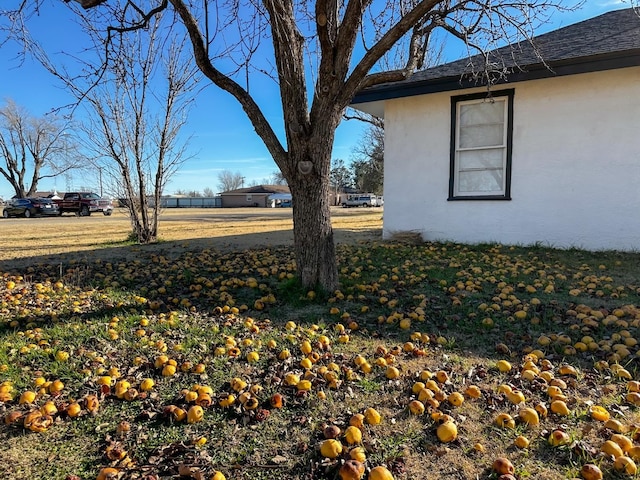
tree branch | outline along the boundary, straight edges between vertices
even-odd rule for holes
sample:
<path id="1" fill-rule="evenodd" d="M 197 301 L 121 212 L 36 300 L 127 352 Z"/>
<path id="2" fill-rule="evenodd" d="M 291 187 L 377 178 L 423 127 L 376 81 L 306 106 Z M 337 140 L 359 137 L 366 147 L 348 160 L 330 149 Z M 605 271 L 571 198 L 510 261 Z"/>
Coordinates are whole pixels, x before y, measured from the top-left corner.
<path id="1" fill-rule="evenodd" d="M 365 86 L 369 86 L 386 81 L 388 77 L 383 74 L 379 76 L 373 75 L 367 78 L 367 75 L 384 54 L 390 49 L 410 30 L 438 4 L 440 0 L 423 0 L 416 5 L 412 10 L 407 13 L 380 38 L 364 55 L 360 61 L 352 71 L 344 86 L 342 95 L 340 99 L 340 104 L 346 106 L 357 91 Z M 405 69 L 396 71 L 395 75 L 401 74 L 403 71 L 406 78 L 407 73 Z M 397 75 L 393 80 L 398 79 Z"/>
<path id="2" fill-rule="evenodd" d="M 207 78 L 220 88 L 228 92 L 238 101 L 250 120 L 257 134 L 261 137 L 276 163 L 282 167 L 286 154 L 285 150 L 259 107 L 252 97 L 236 82 L 216 69 L 210 62 L 207 52 L 207 47 L 196 20 L 183 0 L 169 0 L 185 25 L 191 41 L 197 66 Z"/>

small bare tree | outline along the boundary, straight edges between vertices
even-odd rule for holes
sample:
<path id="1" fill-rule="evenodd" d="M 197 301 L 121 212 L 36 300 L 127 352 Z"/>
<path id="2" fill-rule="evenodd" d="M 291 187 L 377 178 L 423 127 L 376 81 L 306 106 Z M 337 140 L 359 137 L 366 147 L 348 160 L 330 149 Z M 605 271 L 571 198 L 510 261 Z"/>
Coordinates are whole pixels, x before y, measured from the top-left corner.
<path id="1" fill-rule="evenodd" d="M 141 245 L 157 241 L 161 196 L 167 181 L 186 159 L 184 142 L 180 142 L 179 133 L 186 121 L 187 108 L 191 103 L 196 80 L 195 70 L 187 65 L 183 57 L 184 36 L 170 35 L 168 39 L 158 37 L 159 30 L 164 27 L 162 16 L 157 16 L 150 22 L 146 36 L 141 32 L 131 35 L 117 35 L 118 61 L 104 71 L 102 82 L 94 87 L 87 96 L 91 121 L 85 130 L 89 143 L 94 150 L 100 166 L 109 176 L 111 189 L 119 198 L 123 198 L 131 220 L 133 235 Z M 83 90 L 75 89 L 80 96 Z"/>
<path id="2" fill-rule="evenodd" d="M 221 192 L 225 192 L 237 189 L 243 186 L 245 181 L 245 177 L 239 172 L 233 173 L 228 170 L 222 170 L 218 175 L 218 187 Z"/>
<path id="3" fill-rule="evenodd" d="M 31 116 L 27 111 L 9 100 L 0 111 L 0 173 L 11 185 L 17 198 L 29 197 L 34 194 L 41 180 L 55 177 L 76 168 L 80 167 L 78 144 L 68 131 L 69 127 L 68 123 L 53 115 L 42 117 Z"/>

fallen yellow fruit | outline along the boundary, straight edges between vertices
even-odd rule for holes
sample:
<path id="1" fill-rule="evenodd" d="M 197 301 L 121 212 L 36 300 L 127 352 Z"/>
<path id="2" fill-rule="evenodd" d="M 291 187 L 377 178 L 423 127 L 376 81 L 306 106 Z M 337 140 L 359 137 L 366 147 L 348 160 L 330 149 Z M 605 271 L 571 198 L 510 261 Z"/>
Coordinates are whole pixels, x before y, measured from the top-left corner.
<path id="1" fill-rule="evenodd" d="M 423 403 L 419 400 L 413 400 L 409 403 L 408 408 L 411 414 L 416 415 L 420 415 L 424 414 L 425 410 L 425 407 Z"/>
<path id="2" fill-rule="evenodd" d="M 630 476 L 635 476 L 637 472 L 637 467 L 634 461 L 630 458 L 626 456 L 620 456 L 615 459 L 614 464 L 614 469 L 617 471 Z"/>
<path id="3" fill-rule="evenodd" d="M 370 407 L 365 410 L 364 415 L 364 419 L 368 424 L 373 425 L 377 425 L 381 423 L 381 416 L 377 410 L 371 407 Z"/>
<path id="4" fill-rule="evenodd" d="M 143 391 L 149 391 L 153 388 L 155 384 L 154 380 L 150 378 L 146 378 L 141 382 L 140 386 L 140 390 Z"/>
<path id="5" fill-rule="evenodd" d="M 511 415 L 507 413 L 502 413 L 498 414 L 494 421 L 494 423 L 498 426 L 502 428 L 507 428 L 511 429 L 515 428 L 515 422 Z"/>
<path id="6" fill-rule="evenodd" d="M 617 458 L 623 455 L 623 450 L 618 444 L 611 440 L 607 440 L 602 444 L 600 451 L 608 455 L 612 455 L 613 457 Z"/>
<path id="7" fill-rule="evenodd" d="M 342 452 L 342 444 L 338 440 L 332 439 L 328 439 L 323 441 L 320 447 L 320 451 L 321 455 L 327 458 L 333 459 L 338 457 Z"/>
<path id="8" fill-rule="evenodd" d="M 608 411 L 604 407 L 597 405 L 593 405 L 588 409 L 592 419 L 599 421 L 606 422 L 610 419 L 610 415 Z"/>
<path id="9" fill-rule="evenodd" d="M 483 395 L 479 387 L 475 385 L 470 385 L 470 386 L 466 388 L 465 393 L 468 397 L 475 399 L 479 398 Z"/>
<path id="10" fill-rule="evenodd" d="M 187 415 L 187 423 L 195 423 L 199 422 L 203 420 L 204 414 L 203 408 L 199 405 L 194 405 L 189 408 Z"/>
<path id="11" fill-rule="evenodd" d="M 72 402 L 66 409 L 66 412 L 69 417 L 76 417 L 80 414 L 81 410 L 81 406 L 76 402 Z"/>
<path id="12" fill-rule="evenodd" d="M 537 412 L 534 408 L 526 407 L 520 410 L 518 414 L 521 420 L 528 425 L 533 426 L 537 426 L 539 423 L 539 417 Z"/>
<path id="13" fill-rule="evenodd" d="M 364 463 L 366 460 L 366 452 L 364 448 L 362 447 L 353 447 L 349 452 L 349 454 L 350 458 L 358 461 Z"/>
<path id="14" fill-rule="evenodd" d="M 550 435 L 548 439 L 549 444 L 553 446 L 560 446 L 569 444 L 571 441 L 569 434 L 562 430 L 554 430 Z"/>
<path id="15" fill-rule="evenodd" d="M 394 480 L 394 478 L 389 470 L 384 466 L 376 466 L 369 472 L 368 480 Z"/>
<path id="16" fill-rule="evenodd" d="M 512 367 L 511 363 L 505 360 L 500 360 L 496 363 L 496 367 L 497 367 L 499 371 L 504 373 L 509 372 L 512 368 Z"/>
<path id="17" fill-rule="evenodd" d="M 461 406 L 464 402 L 464 398 L 463 395 L 458 392 L 453 392 L 447 397 L 447 401 L 452 405 L 457 407 Z"/>
<path id="18" fill-rule="evenodd" d="M 32 391 L 26 391 L 21 394 L 19 401 L 19 404 L 29 404 L 33 403 L 36 397 L 36 393 Z"/>
<path id="19" fill-rule="evenodd" d="M 448 443 L 454 441 L 457 437 L 458 432 L 457 427 L 453 421 L 447 421 L 439 425 L 436 432 L 439 440 L 444 443 Z"/>
<path id="20" fill-rule="evenodd" d="M 570 411 L 567 406 L 565 402 L 562 400 L 555 400 L 551 402 L 550 408 L 552 412 L 558 415 L 565 416 L 569 415 Z"/>
<path id="21" fill-rule="evenodd" d="M 633 441 L 628 437 L 624 435 L 620 434 L 615 434 L 611 436 L 610 440 L 614 442 L 619 445 L 623 452 L 628 452 L 633 446 Z"/>
<path id="22" fill-rule="evenodd" d="M 346 428 L 344 435 L 345 441 L 350 445 L 356 444 L 360 444 L 362 440 L 362 431 L 357 427 L 351 425 Z"/>

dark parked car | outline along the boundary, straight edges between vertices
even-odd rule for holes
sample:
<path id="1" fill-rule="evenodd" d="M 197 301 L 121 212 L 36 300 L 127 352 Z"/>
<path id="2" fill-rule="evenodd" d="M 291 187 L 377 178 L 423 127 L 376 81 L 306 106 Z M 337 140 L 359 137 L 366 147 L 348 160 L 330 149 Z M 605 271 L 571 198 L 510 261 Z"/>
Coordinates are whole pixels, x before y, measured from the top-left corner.
<path id="1" fill-rule="evenodd" d="M 58 215 L 59 211 L 58 206 L 50 198 L 24 198 L 20 199 L 12 199 L 6 202 L 3 213 L 3 218 L 8 218 L 14 216 L 20 216 L 29 217 L 43 215 Z"/>

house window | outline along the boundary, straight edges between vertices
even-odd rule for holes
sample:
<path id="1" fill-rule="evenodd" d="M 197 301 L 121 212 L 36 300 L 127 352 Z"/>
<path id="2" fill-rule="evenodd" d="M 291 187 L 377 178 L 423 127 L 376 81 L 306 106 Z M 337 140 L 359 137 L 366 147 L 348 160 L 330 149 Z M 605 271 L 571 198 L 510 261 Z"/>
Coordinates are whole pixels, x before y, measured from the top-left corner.
<path id="1" fill-rule="evenodd" d="M 485 93 L 452 97 L 451 156 L 449 194 L 449 200 L 510 200 L 511 164 L 513 118 L 513 105 L 514 89 L 492 92 L 489 96 Z"/>

